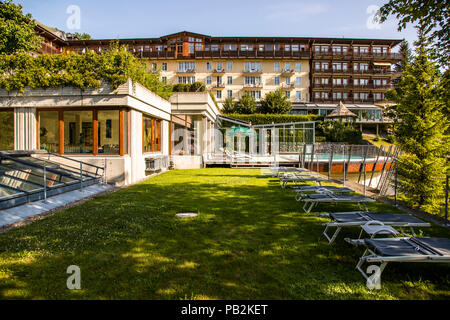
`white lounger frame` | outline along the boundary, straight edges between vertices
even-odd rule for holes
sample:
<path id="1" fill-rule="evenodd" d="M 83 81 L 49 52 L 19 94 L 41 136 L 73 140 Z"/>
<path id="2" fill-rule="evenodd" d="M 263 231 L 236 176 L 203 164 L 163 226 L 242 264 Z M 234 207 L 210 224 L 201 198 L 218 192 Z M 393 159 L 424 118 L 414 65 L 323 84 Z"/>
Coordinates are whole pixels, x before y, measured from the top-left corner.
<path id="1" fill-rule="evenodd" d="M 369 220 L 365 221 L 345 222 L 333 222 L 335 221 L 325 223 L 322 225 L 326 226 L 323 232 L 324 237 L 325 236 L 329 243 L 333 243 L 342 229 L 342 228 L 346 227 L 350 227 L 361 226 L 365 224 L 370 221 L 377 221 L 375 220 Z M 424 222 L 422 223 L 397 223 L 399 222 L 390 223 L 385 221 L 381 221 L 385 226 L 399 227 L 401 232 L 401 233 L 405 233 L 403 230 L 404 227 L 409 227 L 412 235 L 416 236 L 414 228 L 426 227 L 430 227 L 432 224 Z M 331 238 L 328 234 L 329 229 L 335 227 L 336 229 Z M 346 214 L 359 213 L 365 213 L 360 211 L 356 211 L 352 212 L 341 212 Z M 329 217 L 329 214 L 321 214 L 317 216 L 324 217 Z"/>
<path id="2" fill-rule="evenodd" d="M 334 198 L 331 194 L 329 198 L 319 199 L 308 199 L 308 198 L 301 200 L 304 202 L 303 209 L 306 213 L 310 213 L 312 209 L 320 203 L 357 203 L 360 209 L 362 210 L 361 205 L 363 206 L 365 211 L 369 211 L 367 209 L 366 203 L 371 202 L 376 202 L 376 200 L 370 198 L 364 197 L 366 198 L 359 198 L 359 200 L 355 200 L 355 198 L 350 197 L 346 199 L 344 198 Z"/>
<path id="3" fill-rule="evenodd" d="M 446 263 L 450 263 L 450 255 L 428 255 L 406 256 L 381 256 L 372 251 L 370 248 L 366 247 L 365 251 L 359 260 L 357 264 L 356 269 L 363 275 L 366 280 L 369 280 L 369 275 L 362 269 L 363 263 L 380 263 L 379 269 L 380 268 L 379 274 L 381 277 L 381 274 L 389 262 L 423 262 Z M 357 246 L 360 245 L 365 245 L 364 239 L 358 239 L 356 240 L 346 240 L 350 243 Z M 408 237 L 398 238 L 407 240 L 411 238 Z M 387 238 L 385 239 L 377 239 L 380 240 L 392 240 Z"/>

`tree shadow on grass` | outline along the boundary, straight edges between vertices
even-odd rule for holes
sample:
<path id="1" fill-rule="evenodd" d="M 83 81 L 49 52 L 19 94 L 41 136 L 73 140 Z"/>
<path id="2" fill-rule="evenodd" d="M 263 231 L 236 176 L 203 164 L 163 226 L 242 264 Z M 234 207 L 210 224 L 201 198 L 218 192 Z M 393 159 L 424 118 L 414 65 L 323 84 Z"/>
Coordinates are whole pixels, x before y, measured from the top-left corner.
<path id="1" fill-rule="evenodd" d="M 448 298 L 449 279 L 441 275 L 449 272 L 447 267 L 439 266 L 435 269 L 398 266 L 389 269 L 381 291 L 374 293 L 366 289 L 364 279 L 353 269 L 362 252 L 341 242 L 330 246 L 321 236 L 324 219 L 300 212 L 300 204 L 293 199 L 294 193 L 284 189 L 268 187 L 268 182 L 224 184 L 222 180 L 230 175 L 220 174 L 209 180 L 196 174 L 190 176 L 191 181 L 174 181 L 169 173 L 70 209 L 43 220 L 0 236 L 0 298 L 100 299 L 181 299 L 185 298 L 204 299 L 344 299 L 379 298 Z M 82 291 L 74 291 L 66 289 L 66 268 L 71 264 L 79 265 L 82 273 Z M 184 220 L 174 217 L 177 212 L 198 211 L 198 218 Z M 411 283 L 421 283 L 420 292 L 404 281 L 406 272 Z M 345 203 L 338 211 L 349 211 L 355 208 Z M 355 238 L 359 230 L 350 230 L 347 234 Z"/>

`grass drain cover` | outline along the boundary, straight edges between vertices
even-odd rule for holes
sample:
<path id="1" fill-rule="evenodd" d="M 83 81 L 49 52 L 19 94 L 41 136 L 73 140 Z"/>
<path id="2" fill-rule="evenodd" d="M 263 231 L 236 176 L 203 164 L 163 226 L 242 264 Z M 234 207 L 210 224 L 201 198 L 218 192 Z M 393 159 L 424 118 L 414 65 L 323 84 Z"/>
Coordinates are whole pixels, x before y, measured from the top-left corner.
<path id="1" fill-rule="evenodd" d="M 198 214 L 196 213 L 180 213 L 176 214 L 177 217 L 182 218 L 193 218 L 198 216 Z"/>

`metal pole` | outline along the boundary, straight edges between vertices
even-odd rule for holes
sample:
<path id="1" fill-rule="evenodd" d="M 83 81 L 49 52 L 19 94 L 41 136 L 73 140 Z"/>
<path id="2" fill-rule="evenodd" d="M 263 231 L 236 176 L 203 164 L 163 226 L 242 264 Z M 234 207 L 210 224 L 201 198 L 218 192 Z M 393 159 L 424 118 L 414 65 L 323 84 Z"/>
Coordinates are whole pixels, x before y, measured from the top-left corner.
<path id="1" fill-rule="evenodd" d="M 80 161 L 80 191 L 82 191 L 83 185 L 82 181 L 83 182 L 82 168 L 82 164 Z"/>
<path id="2" fill-rule="evenodd" d="M 43 169 L 43 173 L 44 189 L 44 202 L 46 201 L 47 197 L 47 184 L 46 173 L 46 169 L 45 165 Z"/>
<path id="3" fill-rule="evenodd" d="M 345 144 L 343 147 L 343 184 L 345 187 L 346 171 L 346 162 L 345 158 L 346 160 L 345 153 Z"/>
<path id="4" fill-rule="evenodd" d="M 394 190 L 395 194 L 395 206 L 397 206 L 397 193 L 398 183 L 398 179 L 397 164 L 395 166 L 395 192 Z"/>
<path id="5" fill-rule="evenodd" d="M 449 174 L 446 174 L 446 183 L 445 200 L 445 223 L 447 226 L 448 222 L 448 204 L 449 186 Z"/>
<path id="6" fill-rule="evenodd" d="M 365 162 L 364 165 L 364 182 L 363 180 L 364 188 L 364 196 L 366 196 L 366 168 L 367 164 Z"/>
<path id="7" fill-rule="evenodd" d="M 331 175 L 332 161 L 334 153 L 334 146 L 332 143 L 331 148 L 331 150 L 329 162 L 328 167 L 328 180 L 330 179 Z"/>

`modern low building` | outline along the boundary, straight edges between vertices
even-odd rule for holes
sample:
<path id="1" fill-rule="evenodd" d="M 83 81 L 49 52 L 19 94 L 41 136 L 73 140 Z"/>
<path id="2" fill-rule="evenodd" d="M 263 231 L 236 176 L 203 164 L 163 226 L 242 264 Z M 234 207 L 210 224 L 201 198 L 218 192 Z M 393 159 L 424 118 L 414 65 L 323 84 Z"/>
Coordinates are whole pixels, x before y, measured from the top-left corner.
<path id="1" fill-rule="evenodd" d="M 134 183 L 146 177 L 146 159 L 158 159 L 169 155 L 169 126 L 171 114 L 171 104 L 140 85 L 130 80 L 113 91 L 106 83 L 97 89 L 87 89 L 83 90 L 67 87 L 44 89 L 29 89 L 23 94 L 0 90 L 0 118 L 7 126 L 2 127 L 1 150 L 46 150 L 52 153 L 63 155 L 107 168 L 107 181 L 121 185 Z"/>

